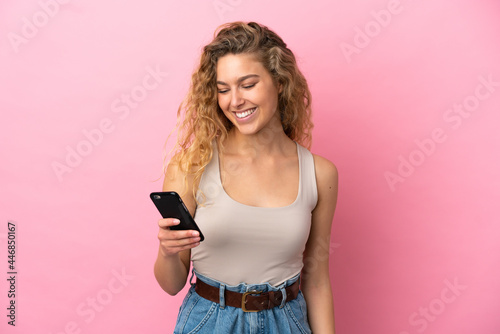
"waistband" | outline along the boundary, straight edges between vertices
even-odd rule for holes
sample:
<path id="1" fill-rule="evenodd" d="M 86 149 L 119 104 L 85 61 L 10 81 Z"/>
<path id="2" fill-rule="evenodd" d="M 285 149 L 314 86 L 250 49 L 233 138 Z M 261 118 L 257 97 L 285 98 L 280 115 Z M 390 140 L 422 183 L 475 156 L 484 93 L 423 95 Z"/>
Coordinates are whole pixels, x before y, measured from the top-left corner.
<path id="1" fill-rule="evenodd" d="M 190 280 L 190 285 L 195 285 L 192 281 L 194 276 L 199 279 L 208 284 L 218 288 L 222 288 L 232 291 L 242 293 L 255 290 L 266 292 L 271 291 L 278 291 L 291 285 L 298 280 L 300 285 L 300 273 L 286 280 L 282 283 L 276 286 L 274 286 L 268 283 L 253 284 L 241 283 L 237 285 L 229 285 L 225 283 L 201 274 L 193 268 L 192 273 Z"/>
<path id="2" fill-rule="evenodd" d="M 192 281 L 194 274 L 198 280 L 217 289 L 219 294 L 218 298 L 212 294 L 208 299 L 215 302 L 218 301 L 222 310 L 226 305 L 226 298 L 230 297 L 227 301 L 231 301 L 232 306 L 234 306 L 234 293 L 228 295 L 225 290 L 229 291 L 244 294 L 255 291 L 258 291 L 262 294 L 269 292 L 274 296 L 274 292 L 279 292 L 275 295 L 279 297 L 278 304 L 274 303 L 281 308 L 290 300 L 296 298 L 298 291 L 298 286 L 300 283 L 300 274 L 298 274 L 277 286 L 273 286 L 268 283 L 254 284 L 241 283 L 237 285 L 228 285 L 215 279 L 202 275 L 193 269 L 190 283 L 194 289 L 195 285 Z M 293 284 L 295 289 L 291 290 L 289 289 Z M 294 295 L 291 299 L 291 291 L 294 291 Z M 245 295 L 242 300 L 248 299 Z"/>

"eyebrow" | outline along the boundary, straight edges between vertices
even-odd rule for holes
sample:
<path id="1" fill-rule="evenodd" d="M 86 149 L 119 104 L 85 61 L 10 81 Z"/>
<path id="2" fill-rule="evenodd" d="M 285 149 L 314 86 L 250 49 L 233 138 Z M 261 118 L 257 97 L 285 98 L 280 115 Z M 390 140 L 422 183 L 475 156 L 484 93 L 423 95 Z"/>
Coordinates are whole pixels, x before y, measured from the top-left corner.
<path id="1" fill-rule="evenodd" d="M 260 77 L 259 75 L 255 74 L 248 74 L 250 75 L 246 75 L 237 79 L 237 83 L 239 83 L 247 79 L 255 77 Z M 228 85 L 228 84 L 222 81 L 218 81 L 215 83 L 222 85 Z"/>

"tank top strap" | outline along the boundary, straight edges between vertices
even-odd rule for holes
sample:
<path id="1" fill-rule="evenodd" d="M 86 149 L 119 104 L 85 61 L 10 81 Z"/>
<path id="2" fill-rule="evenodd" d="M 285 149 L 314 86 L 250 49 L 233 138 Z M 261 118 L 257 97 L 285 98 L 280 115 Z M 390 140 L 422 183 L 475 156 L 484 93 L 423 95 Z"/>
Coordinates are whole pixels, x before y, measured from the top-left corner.
<path id="1" fill-rule="evenodd" d="M 213 204 L 216 199 L 220 196 L 223 190 L 219 172 L 219 167 L 218 150 L 217 145 L 214 140 L 212 145 L 213 149 L 212 157 L 210 161 L 205 168 L 200 180 L 199 187 L 197 193 L 197 197 L 198 203 L 203 203 L 203 205 L 209 205 Z"/>
<path id="2" fill-rule="evenodd" d="M 306 148 L 297 143 L 298 150 L 298 154 L 300 170 L 301 194 L 302 200 L 309 205 L 312 211 L 315 207 L 317 203 L 318 198 L 316 178 L 315 171 L 314 159 L 312 153 Z"/>

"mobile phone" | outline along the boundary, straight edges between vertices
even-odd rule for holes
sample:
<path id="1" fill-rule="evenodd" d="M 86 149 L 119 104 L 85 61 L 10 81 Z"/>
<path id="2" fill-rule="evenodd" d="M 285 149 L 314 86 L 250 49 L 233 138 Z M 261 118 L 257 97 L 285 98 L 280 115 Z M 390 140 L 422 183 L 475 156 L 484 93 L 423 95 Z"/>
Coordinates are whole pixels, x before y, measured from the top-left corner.
<path id="1" fill-rule="evenodd" d="M 160 213 L 163 218 L 176 218 L 180 220 L 180 224 L 173 226 L 168 227 L 173 230 L 195 230 L 199 232 L 200 242 L 204 240 L 204 236 L 186 207 L 178 193 L 174 192 L 154 192 L 150 194 L 150 197 Z"/>

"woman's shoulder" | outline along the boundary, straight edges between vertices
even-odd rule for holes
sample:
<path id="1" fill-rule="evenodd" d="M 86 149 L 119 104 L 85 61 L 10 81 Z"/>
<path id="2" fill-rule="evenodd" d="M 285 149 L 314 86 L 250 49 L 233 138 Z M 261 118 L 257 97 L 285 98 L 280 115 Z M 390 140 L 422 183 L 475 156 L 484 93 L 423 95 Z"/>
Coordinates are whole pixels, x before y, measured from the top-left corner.
<path id="1" fill-rule="evenodd" d="M 198 161 L 193 161 L 189 164 L 185 159 L 181 159 L 182 154 L 178 152 L 171 158 L 167 165 L 165 169 L 164 176 L 164 188 L 184 188 L 186 185 L 186 180 L 189 185 L 193 181 L 194 175 L 196 171 L 199 167 Z"/>
<path id="2" fill-rule="evenodd" d="M 178 193 L 193 216 L 196 208 L 196 201 L 194 197 L 193 190 L 195 186 L 194 176 L 194 172 L 198 166 L 187 166 L 180 161 L 179 160 L 179 156 L 174 155 L 168 164 L 165 171 L 163 187 L 163 191 L 174 191 Z M 190 173 L 185 169 L 190 167 Z"/>
<path id="3" fill-rule="evenodd" d="M 338 182 L 338 170 L 335 164 L 328 159 L 322 156 L 316 154 L 312 154 L 313 156 L 315 167 L 315 172 L 318 185 L 336 186 Z"/>

